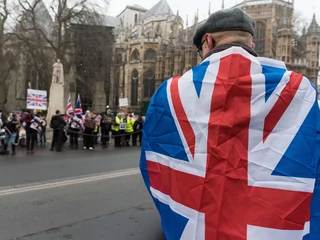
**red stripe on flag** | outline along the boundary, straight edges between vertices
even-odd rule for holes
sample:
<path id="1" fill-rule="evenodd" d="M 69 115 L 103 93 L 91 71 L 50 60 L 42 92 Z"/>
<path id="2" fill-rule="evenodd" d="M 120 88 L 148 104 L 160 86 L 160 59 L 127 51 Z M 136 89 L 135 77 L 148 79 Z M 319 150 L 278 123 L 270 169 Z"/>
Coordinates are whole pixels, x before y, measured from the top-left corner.
<path id="1" fill-rule="evenodd" d="M 263 141 L 265 141 L 272 131 L 292 101 L 301 83 L 303 76 L 299 74 L 293 72 L 290 77 L 290 80 L 282 91 L 277 101 L 271 110 L 268 114 L 265 119 L 264 126 Z"/>
<path id="2" fill-rule="evenodd" d="M 172 82 L 170 88 L 172 99 L 172 103 L 177 116 L 178 121 L 180 126 L 182 130 L 190 151 L 192 155 L 192 157 L 194 157 L 195 151 L 195 135 L 191 125 L 185 112 L 184 109 L 183 105 L 181 101 L 179 91 L 178 82 L 181 77 L 179 76 L 175 76 L 177 77 L 173 77 Z"/>

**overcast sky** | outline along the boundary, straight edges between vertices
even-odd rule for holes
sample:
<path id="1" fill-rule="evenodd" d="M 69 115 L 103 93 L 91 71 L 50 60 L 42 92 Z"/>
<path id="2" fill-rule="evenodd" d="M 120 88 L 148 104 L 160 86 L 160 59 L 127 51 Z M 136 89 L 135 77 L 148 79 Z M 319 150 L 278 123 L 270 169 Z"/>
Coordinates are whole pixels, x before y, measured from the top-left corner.
<path id="1" fill-rule="evenodd" d="M 172 9 L 176 14 L 178 8 L 181 17 L 186 21 L 186 16 L 188 13 L 189 23 L 192 23 L 196 10 L 199 9 L 199 16 L 201 20 L 207 17 L 208 15 L 209 2 L 211 2 L 211 12 L 221 9 L 222 4 L 222 0 L 188 0 L 167 0 Z M 110 5 L 108 11 L 108 15 L 113 16 L 117 15 L 128 5 L 137 4 L 148 9 L 155 5 L 159 0 L 110 0 Z M 310 22 L 312 18 L 314 12 L 318 11 L 317 21 L 320 25 L 320 0 L 295 0 L 295 12 L 299 11 Z M 240 0 L 225 0 L 225 8 L 233 6 L 237 3 L 243 2 Z M 292 1 L 290 0 L 284 0 L 287 1 Z"/>

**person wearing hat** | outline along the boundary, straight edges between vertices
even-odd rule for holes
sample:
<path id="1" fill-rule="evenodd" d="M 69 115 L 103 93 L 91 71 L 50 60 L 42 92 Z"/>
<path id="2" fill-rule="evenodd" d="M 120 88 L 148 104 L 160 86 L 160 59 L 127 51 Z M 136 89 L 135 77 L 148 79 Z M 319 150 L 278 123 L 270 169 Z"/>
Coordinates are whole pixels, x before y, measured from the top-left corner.
<path id="1" fill-rule="evenodd" d="M 197 27 L 195 34 L 193 38 L 193 43 L 197 48 L 199 55 L 202 59 L 206 59 L 208 57 L 212 54 L 220 52 L 227 49 L 235 46 L 240 47 L 252 55 L 256 57 L 258 56 L 254 50 L 255 45 L 253 41 L 253 37 L 255 28 L 255 20 L 247 14 L 240 9 L 236 8 L 232 9 L 229 9 L 218 11 L 210 15 L 208 19 Z"/>
<path id="2" fill-rule="evenodd" d="M 297 73 L 287 70 L 284 62 L 266 58 L 259 58 L 254 49 L 255 20 L 239 8 L 216 11 L 196 29 L 193 41 L 202 59 L 201 63 L 181 76 L 175 76 L 162 83 L 154 95 L 149 105 L 143 128 L 140 168 L 146 186 L 160 214 L 161 222 L 166 239 L 245 240 L 279 239 L 283 240 L 302 239 L 320 239 L 320 170 L 319 166 L 320 112 L 317 100 L 317 90 L 307 78 Z"/>

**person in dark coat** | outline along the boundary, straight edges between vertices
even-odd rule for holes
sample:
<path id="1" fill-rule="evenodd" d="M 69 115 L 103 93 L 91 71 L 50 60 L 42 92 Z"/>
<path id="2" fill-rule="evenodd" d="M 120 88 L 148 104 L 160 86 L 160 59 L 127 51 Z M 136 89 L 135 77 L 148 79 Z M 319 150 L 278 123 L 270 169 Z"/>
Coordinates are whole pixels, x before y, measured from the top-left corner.
<path id="1" fill-rule="evenodd" d="M 6 142 L 5 136 L 6 132 L 5 134 L 5 130 L 7 123 L 7 117 L 4 113 L 2 108 L 0 108 L 0 130 L 2 135 L 1 140 L 1 145 L 3 145 L 3 151 L 2 149 L 1 154 L 9 154 L 9 152 L 7 150 L 7 146 L 8 146 Z"/>
<path id="2" fill-rule="evenodd" d="M 27 112 L 22 119 L 23 125 L 26 131 L 27 137 L 27 154 L 32 153 L 33 155 L 34 151 L 34 148 L 37 141 L 37 136 L 39 132 L 39 128 L 40 120 L 37 116 L 37 110 L 33 110 L 32 114 Z"/>
<path id="3" fill-rule="evenodd" d="M 16 153 L 16 149 L 17 129 L 20 123 L 19 119 L 17 117 L 16 113 L 10 113 L 9 117 L 8 118 L 7 125 L 6 129 L 7 129 L 8 136 L 7 143 L 6 141 L 7 147 L 11 142 L 11 148 L 12 152 L 11 155 L 15 155 Z"/>
<path id="4" fill-rule="evenodd" d="M 109 146 L 109 142 L 110 138 L 109 136 L 111 129 L 112 124 L 113 122 L 113 118 L 114 118 L 112 114 L 111 113 L 111 109 L 106 110 L 108 111 L 102 116 L 100 127 L 101 125 L 101 134 L 102 146 L 103 148 L 107 148 Z"/>
<path id="5" fill-rule="evenodd" d="M 140 116 L 139 116 L 134 123 L 134 132 L 132 136 L 133 147 L 134 146 L 138 145 L 137 144 L 137 138 L 139 138 L 139 142 L 141 147 L 142 137 L 143 122 L 144 122 L 142 117 Z"/>
<path id="6" fill-rule="evenodd" d="M 53 130 L 53 134 L 52 143 L 50 151 L 53 151 L 56 147 L 56 151 L 60 152 L 62 150 L 62 146 L 65 135 L 64 131 L 64 127 L 66 124 L 66 123 L 60 115 L 60 111 L 58 110 L 56 110 L 56 115 L 52 116 L 52 118 L 50 122 L 50 126 Z"/>

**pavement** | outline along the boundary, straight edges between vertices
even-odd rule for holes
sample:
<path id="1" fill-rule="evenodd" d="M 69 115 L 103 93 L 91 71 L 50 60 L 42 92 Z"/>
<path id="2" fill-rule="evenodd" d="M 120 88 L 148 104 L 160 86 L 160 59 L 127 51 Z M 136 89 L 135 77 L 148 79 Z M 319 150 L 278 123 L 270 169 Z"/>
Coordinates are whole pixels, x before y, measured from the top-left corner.
<path id="1" fill-rule="evenodd" d="M 61 152 L 49 152 L 49 146 L 38 147 L 34 155 L 27 155 L 24 150 L 19 149 L 17 156 L 0 156 L 0 240 L 63 240 L 67 239 L 82 240 L 165 240 L 161 227 L 158 214 L 145 187 L 138 168 L 140 147 L 134 147 L 102 149 L 99 147 L 93 151 L 85 150 L 65 150 Z"/>

